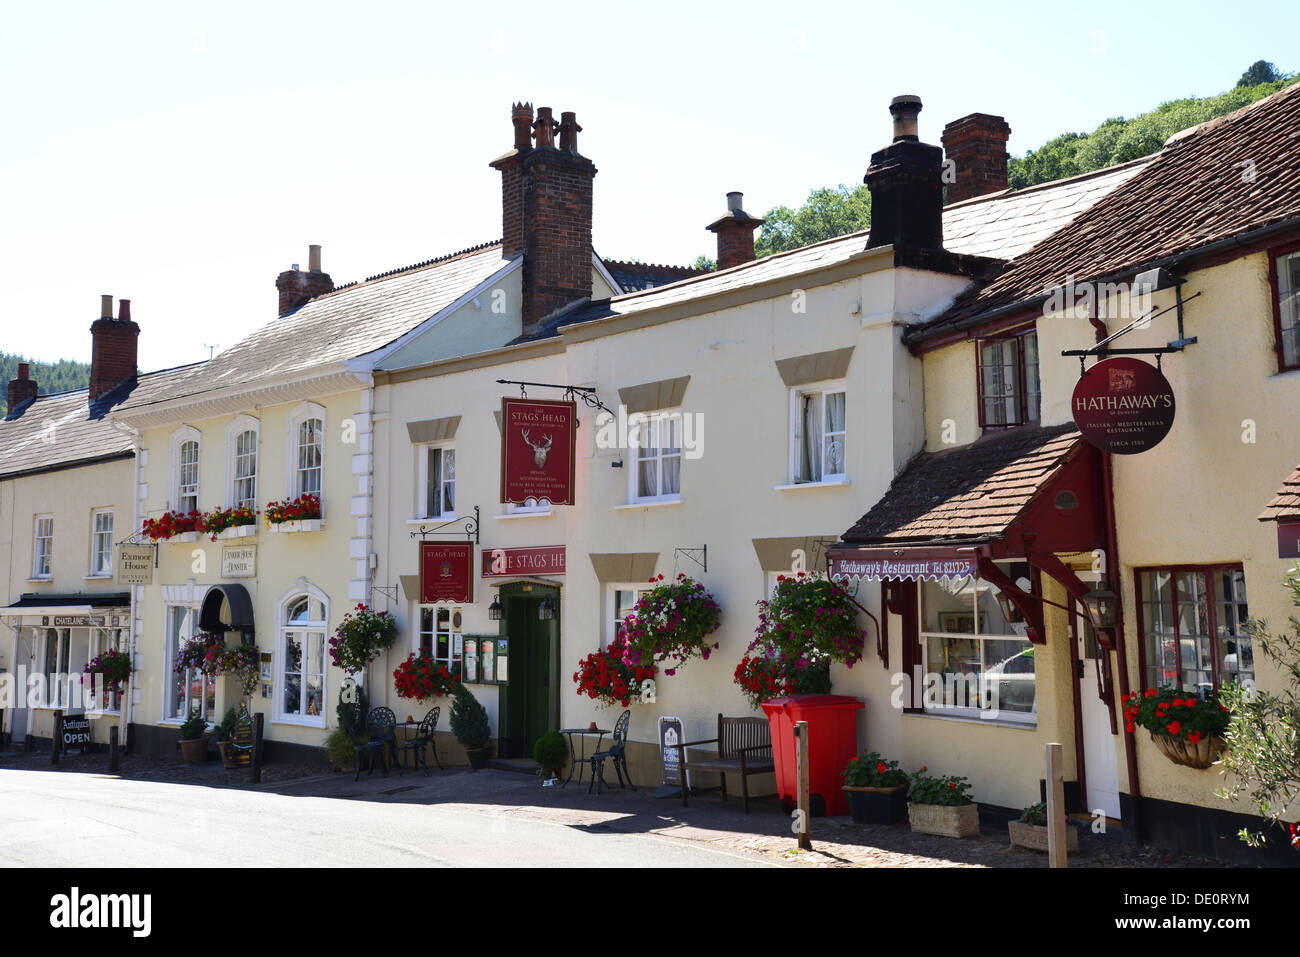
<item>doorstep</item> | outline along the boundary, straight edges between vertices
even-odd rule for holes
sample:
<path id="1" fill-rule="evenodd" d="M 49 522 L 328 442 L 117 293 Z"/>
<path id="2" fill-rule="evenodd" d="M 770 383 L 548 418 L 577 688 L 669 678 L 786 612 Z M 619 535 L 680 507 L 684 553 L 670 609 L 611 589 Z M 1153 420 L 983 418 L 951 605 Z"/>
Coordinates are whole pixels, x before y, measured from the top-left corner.
<path id="1" fill-rule="evenodd" d="M 507 759 L 503 758 L 490 758 L 487 763 L 487 767 L 498 770 L 537 776 L 538 764 L 534 759 L 520 758 Z"/>

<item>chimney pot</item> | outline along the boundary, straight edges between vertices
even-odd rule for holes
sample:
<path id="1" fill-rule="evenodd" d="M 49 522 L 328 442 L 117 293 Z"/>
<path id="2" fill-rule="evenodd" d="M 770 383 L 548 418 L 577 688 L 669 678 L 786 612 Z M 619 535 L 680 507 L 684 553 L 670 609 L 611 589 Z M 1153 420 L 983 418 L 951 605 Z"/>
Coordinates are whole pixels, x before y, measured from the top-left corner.
<path id="1" fill-rule="evenodd" d="M 922 108 L 922 102 L 919 96 L 910 94 L 893 97 L 890 104 L 890 111 L 894 119 L 894 141 L 905 140 L 918 140 L 918 115 Z"/>
<path id="2" fill-rule="evenodd" d="M 101 309 L 100 318 L 112 318 L 113 312 L 113 295 L 101 295 Z"/>
<path id="3" fill-rule="evenodd" d="M 743 193 L 738 191 L 727 192 L 727 207 L 729 211 L 737 211 L 742 209 Z"/>
<path id="4" fill-rule="evenodd" d="M 121 299 L 119 302 L 119 312 L 118 321 L 123 322 L 131 322 L 130 299 Z"/>
<path id="5" fill-rule="evenodd" d="M 552 115 L 552 108 L 546 107 L 539 107 L 537 111 L 537 118 L 533 125 L 536 147 L 540 148 L 547 147 L 554 147 L 554 132 L 558 125 Z"/>
<path id="6" fill-rule="evenodd" d="M 321 270 L 321 246 L 318 244 L 309 245 L 309 270 L 314 273 L 319 273 Z"/>
<path id="7" fill-rule="evenodd" d="M 19 363 L 18 368 L 18 379 L 23 380 L 29 379 L 30 367 L 29 363 Z"/>
<path id="8" fill-rule="evenodd" d="M 742 208 L 743 194 L 739 191 L 727 192 L 727 213 L 706 227 L 717 235 L 718 259 L 718 269 L 726 269 L 752 261 L 756 258 L 754 246 L 754 230 L 763 224 L 764 220 L 749 215 Z"/>
<path id="9" fill-rule="evenodd" d="M 28 363 L 19 363 L 17 378 L 8 382 L 7 393 L 7 400 L 8 414 L 12 414 L 15 408 L 30 399 L 35 397 L 39 390 L 38 383 L 30 378 L 30 368 Z"/>

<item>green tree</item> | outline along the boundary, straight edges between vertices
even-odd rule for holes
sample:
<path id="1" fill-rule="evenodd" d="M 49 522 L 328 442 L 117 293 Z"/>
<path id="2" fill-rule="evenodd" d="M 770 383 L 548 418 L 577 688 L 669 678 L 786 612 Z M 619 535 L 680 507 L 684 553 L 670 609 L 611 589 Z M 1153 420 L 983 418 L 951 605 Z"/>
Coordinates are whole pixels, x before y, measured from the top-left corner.
<path id="1" fill-rule="evenodd" d="M 837 187 L 826 187 L 812 190 L 806 202 L 797 209 L 781 206 L 774 207 L 764 214 L 765 222 L 755 243 L 756 254 L 760 257 L 798 248 L 866 229 L 870 224 L 870 193 L 865 185 L 854 188 L 842 184 Z"/>
<path id="2" fill-rule="evenodd" d="M 690 264 L 690 268 L 698 270 L 709 271 L 716 271 L 717 267 L 717 261 L 701 254 Z"/>
<path id="3" fill-rule="evenodd" d="M 1259 59 L 1245 71 L 1237 83 L 1237 87 L 1246 87 L 1253 86 L 1263 83 L 1270 83 L 1285 78 L 1273 63 Z"/>
<path id="4" fill-rule="evenodd" d="M 7 414 L 7 383 L 17 377 L 19 364 L 24 361 L 30 364 L 30 377 L 38 382 L 38 394 L 47 395 L 70 391 L 87 387 L 89 383 L 89 365 L 64 359 L 56 362 L 43 362 L 5 353 L 0 353 L 0 415 Z"/>

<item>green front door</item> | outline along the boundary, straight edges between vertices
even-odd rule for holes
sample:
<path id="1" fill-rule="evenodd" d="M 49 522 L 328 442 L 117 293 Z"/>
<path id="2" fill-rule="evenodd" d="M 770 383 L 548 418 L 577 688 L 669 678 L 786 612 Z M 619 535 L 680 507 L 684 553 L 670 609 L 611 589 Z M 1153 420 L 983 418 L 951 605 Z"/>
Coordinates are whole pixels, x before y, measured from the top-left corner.
<path id="1" fill-rule="evenodd" d="M 501 623 L 501 635 L 508 638 L 507 682 L 502 688 L 501 711 L 500 752 L 502 757 L 531 757 L 534 743 L 545 731 L 558 729 L 559 704 L 558 691 L 558 649 L 559 617 L 545 621 L 539 619 L 539 609 L 544 598 L 549 597 L 558 609 L 559 588 L 535 583 L 513 583 L 501 587 L 501 597 L 506 610 Z"/>

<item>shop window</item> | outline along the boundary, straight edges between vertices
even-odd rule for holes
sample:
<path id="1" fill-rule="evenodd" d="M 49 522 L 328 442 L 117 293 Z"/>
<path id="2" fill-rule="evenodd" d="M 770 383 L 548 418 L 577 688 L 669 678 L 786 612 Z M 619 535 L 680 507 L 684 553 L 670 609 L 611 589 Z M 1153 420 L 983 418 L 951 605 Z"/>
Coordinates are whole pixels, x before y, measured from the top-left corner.
<path id="1" fill-rule="evenodd" d="M 71 628 L 48 628 L 45 634 L 44 663 L 43 671 L 46 681 L 44 700 L 46 707 L 60 709 L 69 707 L 69 689 L 67 679 L 70 670 Z"/>
<path id="2" fill-rule="evenodd" d="M 200 433 L 192 427 L 183 427 L 175 432 L 172 439 L 172 484 L 171 507 L 184 514 L 198 510 L 198 503 L 200 468 Z"/>
<path id="3" fill-rule="evenodd" d="M 1036 683 L 1035 650 L 1027 638 L 1027 625 L 994 584 L 976 577 L 954 580 L 924 581 L 920 587 L 921 641 L 926 687 L 919 692 L 925 696 L 925 711 L 943 714 L 1032 722 L 1036 720 Z M 999 563 L 1003 571 L 1022 588 L 1029 589 L 1029 566 L 1025 563 Z"/>
<path id="4" fill-rule="evenodd" d="M 323 725 L 325 721 L 325 661 L 327 610 L 323 597 L 313 592 L 295 595 L 282 603 L 278 645 L 279 674 L 278 707 L 278 718 Z"/>
<path id="5" fill-rule="evenodd" d="M 841 482 L 846 476 L 846 395 L 843 382 L 816 387 L 792 390 L 791 429 L 791 474 L 793 483 Z"/>
<path id="6" fill-rule="evenodd" d="M 417 518 L 455 518 L 455 498 L 456 464 L 454 447 L 447 445 L 426 445 L 417 447 L 419 473 L 417 481 Z"/>
<path id="7" fill-rule="evenodd" d="M 32 579 L 48 579 L 52 577 L 52 552 L 54 517 L 48 514 L 35 516 L 34 525 L 34 542 Z"/>
<path id="8" fill-rule="evenodd" d="M 180 648 L 198 633 L 199 606 L 168 605 L 166 609 L 165 632 L 166 663 L 165 668 L 166 693 L 164 703 L 164 720 L 183 721 L 193 714 L 199 714 L 210 722 L 214 720 L 216 708 L 216 678 L 190 668 L 179 674 L 174 668 Z"/>
<path id="9" fill-rule="evenodd" d="M 605 621 L 600 640 L 601 651 L 607 648 L 622 634 L 624 618 L 634 610 L 637 601 L 649 591 L 651 586 L 646 583 L 638 584 L 610 584 L 606 585 L 605 606 Z"/>
<path id="10" fill-rule="evenodd" d="M 89 658 L 93 659 L 108 651 L 124 652 L 128 651 L 123 642 L 123 632 L 119 629 L 94 629 L 91 633 L 89 651 Z M 100 706 L 105 712 L 120 713 L 122 697 L 121 691 L 104 691 Z"/>
<path id="11" fill-rule="evenodd" d="M 682 418 L 680 412 L 654 412 L 629 421 L 629 503 L 648 503 L 680 500 Z"/>
<path id="12" fill-rule="evenodd" d="M 1022 425 L 1039 421 L 1041 401 L 1037 331 L 1031 330 L 1021 334 L 977 341 L 976 345 L 978 358 L 977 371 L 980 424 L 981 428 L 998 428 Z"/>
<path id="13" fill-rule="evenodd" d="M 1147 687 L 1169 686 L 1204 697 L 1230 683 L 1254 683 L 1253 644 L 1246 623 L 1249 618 L 1244 577 L 1241 565 L 1146 569 L 1138 571 L 1139 629 L 1142 635 Z"/>
<path id="14" fill-rule="evenodd" d="M 92 512 L 92 527 L 90 573 L 93 577 L 108 577 L 112 576 L 113 538 L 114 514 L 112 509 L 99 509 Z"/>
<path id="15" fill-rule="evenodd" d="M 1279 367 L 1282 371 L 1300 368 L 1300 250 L 1289 254 L 1275 256 L 1273 260 L 1277 293 L 1275 318 Z"/>

